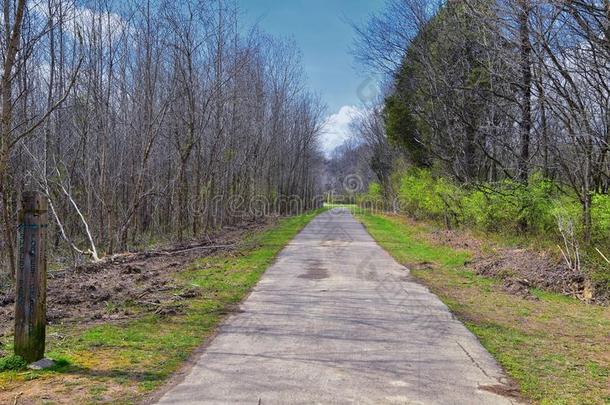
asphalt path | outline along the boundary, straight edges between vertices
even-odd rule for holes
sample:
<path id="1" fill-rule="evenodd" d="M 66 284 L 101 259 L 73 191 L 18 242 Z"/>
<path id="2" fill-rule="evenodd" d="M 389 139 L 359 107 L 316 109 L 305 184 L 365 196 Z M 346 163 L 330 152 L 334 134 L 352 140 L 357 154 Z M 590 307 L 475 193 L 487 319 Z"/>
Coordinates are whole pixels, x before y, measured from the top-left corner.
<path id="1" fill-rule="evenodd" d="M 503 371 L 473 335 L 454 317 L 437 297 L 411 278 L 407 269 L 399 264 L 373 240 L 362 225 L 345 209 L 333 209 L 318 216 L 286 246 L 235 315 L 227 320 L 187 374 L 160 398 L 159 404 L 509 404 L 518 402 L 501 394 L 505 389 L 507 380 Z"/>

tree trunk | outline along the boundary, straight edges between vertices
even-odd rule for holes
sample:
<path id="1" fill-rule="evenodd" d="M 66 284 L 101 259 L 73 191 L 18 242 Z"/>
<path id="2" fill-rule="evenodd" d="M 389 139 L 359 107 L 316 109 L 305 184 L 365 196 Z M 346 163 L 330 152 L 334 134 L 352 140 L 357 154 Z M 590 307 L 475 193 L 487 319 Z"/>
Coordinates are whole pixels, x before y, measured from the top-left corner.
<path id="1" fill-rule="evenodd" d="M 590 244 L 592 237 L 592 216 L 591 211 L 592 201 L 592 197 L 590 192 L 586 192 L 583 198 L 582 204 L 583 216 L 583 239 L 586 244 Z"/>
<path id="2" fill-rule="evenodd" d="M 530 145 L 530 136 L 532 124 L 531 111 L 532 80 L 531 61 L 531 49 L 529 24 L 530 8 L 529 0 L 519 0 L 519 21 L 520 45 L 521 91 L 522 89 L 520 131 L 521 135 L 520 156 L 518 168 L 519 179 L 523 184 L 527 184 L 529 175 Z"/>

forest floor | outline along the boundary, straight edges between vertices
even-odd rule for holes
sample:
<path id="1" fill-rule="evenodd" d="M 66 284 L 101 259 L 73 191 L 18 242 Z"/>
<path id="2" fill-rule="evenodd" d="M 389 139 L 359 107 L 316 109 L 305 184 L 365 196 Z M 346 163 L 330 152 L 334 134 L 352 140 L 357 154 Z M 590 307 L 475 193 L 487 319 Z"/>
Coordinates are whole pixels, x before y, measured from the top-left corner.
<path id="1" fill-rule="evenodd" d="M 461 231 L 444 231 L 431 224 L 413 221 L 403 216 L 362 213 L 357 215 L 377 242 L 398 261 L 410 269 L 413 276 L 440 297 L 450 309 L 480 340 L 483 345 L 518 383 L 524 395 L 533 401 L 545 404 L 610 404 L 610 310 L 608 306 L 587 304 L 570 294 L 586 300 L 590 294 L 580 275 L 566 274 L 562 268 L 552 266 L 553 260 L 546 253 L 514 248 Z"/>
<path id="2" fill-rule="evenodd" d="M 43 403 L 134 403 L 166 381 L 213 332 L 216 326 L 247 294 L 280 250 L 317 213 L 311 213 L 295 217 L 251 223 L 228 229 L 205 241 L 146 252 L 118 256 L 101 263 L 55 273 L 49 278 L 48 293 L 49 326 L 47 330 L 47 356 L 56 361 L 56 366 L 46 371 L 18 370 L 0 370 L 0 403 L 36 404 Z M 12 353 L 12 314 L 14 297 L 10 291 L 0 292 L 0 356 Z"/>
<path id="3" fill-rule="evenodd" d="M 238 227 L 227 228 L 206 240 L 177 244 L 153 250 L 116 255 L 100 262 L 87 264 L 79 267 L 50 272 L 47 289 L 47 321 L 49 325 L 75 323 L 81 325 L 133 319 L 152 309 L 159 314 L 175 314 L 180 311 L 180 301 L 196 293 L 190 288 L 180 292 L 174 276 L 198 257 L 210 255 L 223 251 L 230 252 L 249 233 L 263 229 L 270 225 L 267 221 L 241 223 Z M 13 334 L 15 292 L 13 286 L 7 286 L 0 294 L 0 339 Z"/>
<path id="4" fill-rule="evenodd" d="M 534 290 L 539 289 L 575 298 L 587 303 L 603 305 L 609 305 L 609 298 L 607 289 L 596 289 L 589 276 L 582 270 L 578 271 L 569 268 L 556 246 L 539 246 L 535 247 L 526 241 L 513 242 L 504 240 L 502 235 L 489 235 L 477 234 L 464 229 L 454 230 L 438 229 L 432 226 L 428 228 L 429 232 L 425 233 L 426 238 L 433 244 L 442 244 L 458 250 L 467 250 L 470 256 L 468 264 L 477 274 L 502 280 L 503 290 L 512 294 L 518 295 L 528 299 L 537 299 Z M 417 222 L 411 221 L 411 225 L 417 226 Z"/>

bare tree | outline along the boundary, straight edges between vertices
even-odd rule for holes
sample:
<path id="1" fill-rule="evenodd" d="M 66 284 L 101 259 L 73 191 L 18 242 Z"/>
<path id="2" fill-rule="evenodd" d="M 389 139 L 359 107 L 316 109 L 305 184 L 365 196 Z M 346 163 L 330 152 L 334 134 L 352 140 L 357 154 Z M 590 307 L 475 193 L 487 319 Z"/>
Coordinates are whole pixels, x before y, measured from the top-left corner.
<path id="1" fill-rule="evenodd" d="M 50 230 L 55 250 L 62 255 L 71 250 L 78 261 L 87 256 L 93 260 L 142 244 L 153 238 L 192 238 L 253 216 L 249 206 L 262 203 L 266 211 L 289 212 L 285 205 L 275 203 L 286 195 L 296 197 L 303 209 L 316 205 L 310 201 L 318 186 L 318 168 L 322 163 L 317 140 L 321 128 L 323 105 L 305 89 L 300 57 L 293 44 L 271 38 L 255 28 L 247 32 L 239 29 L 235 2 L 220 0 L 173 2 L 94 0 L 79 1 L 57 0 L 34 2 L 6 0 L 4 4 L 4 23 L 0 44 L 3 56 L 0 149 L 0 190 L 3 233 L 0 242 L 7 266 L 14 273 L 16 230 L 15 204 L 23 187 L 35 187 L 47 193 L 55 222 Z"/>

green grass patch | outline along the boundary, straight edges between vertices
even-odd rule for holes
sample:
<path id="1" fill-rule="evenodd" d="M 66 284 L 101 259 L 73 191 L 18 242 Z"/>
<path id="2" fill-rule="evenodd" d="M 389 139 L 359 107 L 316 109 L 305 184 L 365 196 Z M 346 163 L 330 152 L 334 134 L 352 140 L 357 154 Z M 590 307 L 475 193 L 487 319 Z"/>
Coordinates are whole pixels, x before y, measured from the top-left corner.
<path id="1" fill-rule="evenodd" d="M 437 294 L 479 339 L 487 349 L 519 384 L 524 395 L 535 402 L 543 404 L 610 404 L 610 308 L 583 304 L 575 299 L 540 290 L 531 290 L 538 300 L 528 300 L 503 292 L 501 280 L 477 275 L 467 268 L 469 253 L 430 243 L 426 235 L 430 228 L 396 216 L 356 212 L 370 233 L 395 259 L 411 268 L 411 274 Z M 425 262 L 431 264 L 425 268 L 418 268 L 417 264 Z"/>
<path id="2" fill-rule="evenodd" d="M 0 358 L 0 372 L 5 371 L 18 371 L 26 368 L 27 363 L 21 356 L 15 355 L 10 355 L 5 357 Z"/>
<path id="3" fill-rule="evenodd" d="M 250 235 L 236 251 L 214 255 L 197 260 L 187 270 L 177 274 L 176 279 L 179 289 L 198 288 L 200 296 L 183 301 L 182 315 L 173 316 L 145 315 L 139 319 L 120 324 L 103 324 L 82 330 L 74 327 L 54 327 L 50 328 L 47 356 L 58 361 L 55 367 L 49 370 L 20 372 L 14 371 L 0 373 L 0 390 L 10 390 L 27 394 L 28 380 L 43 379 L 47 397 L 61 396 L 62 400 L 72 398 L 74 403 L 110 402 L 115 403 L 134 403 L 145 394 L 159 387 L 190 355 L 208 337 L 223 318 L 245 297 L 280 251 L 319 211 L 283 219 L 268 230 Z"/>
<path id="4" fill-rule="evenodd" d="M 397 221 L 393 221 L 386 217 L 369 214 L 360 217 L 366 219 L 365 224 L 375 234 L 373 235 L 380 245 L 390 252 L 399 262 L 403 263 L 414 264 L 427 262 L 439 264 L 452 268 L 462 267 L 469 258 L 469 253 L 462 251 L 458 251 L 442 246 L 433 246 L 416 237 L 418 229 L 414 227 L 406 227 L 401 223 Z"/>

